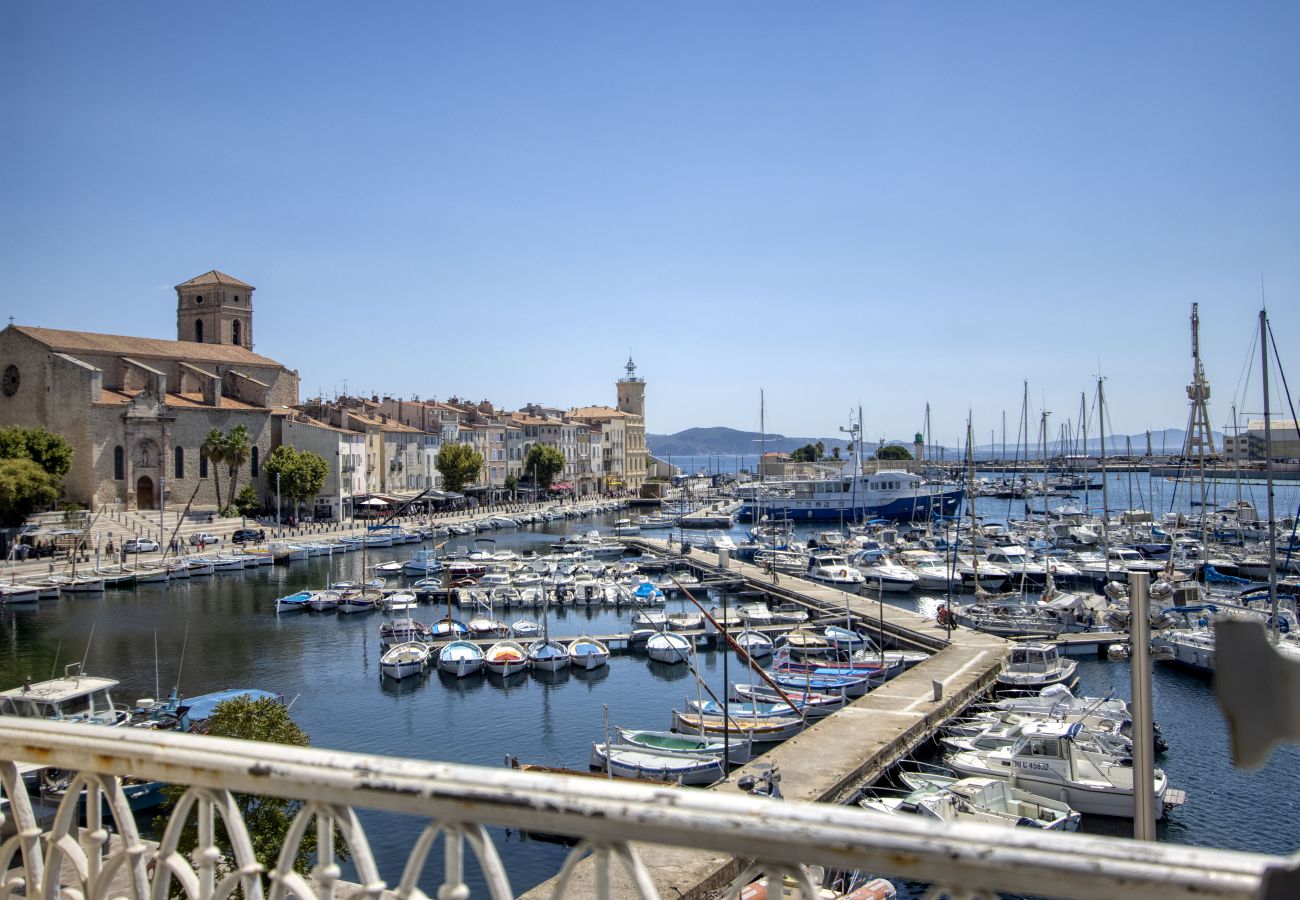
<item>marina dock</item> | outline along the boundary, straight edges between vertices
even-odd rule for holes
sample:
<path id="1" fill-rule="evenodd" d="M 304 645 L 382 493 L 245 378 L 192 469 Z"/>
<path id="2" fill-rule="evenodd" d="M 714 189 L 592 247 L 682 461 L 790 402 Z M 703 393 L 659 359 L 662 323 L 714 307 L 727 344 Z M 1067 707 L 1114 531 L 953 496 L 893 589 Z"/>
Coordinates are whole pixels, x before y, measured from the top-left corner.
<path id="1" fill-rule="evenodd" d="M 729 560 L 723 568 L 715 554 L 695 549 L 679 558 L 703 580 L 740 575 L 749 589 L 775 592 L 785 601 L 800 603 L 817 615 L 848 614 L 874 628 L 877 624 L 891 643 L 934 650 L 933 656 L 732 772 L 729 780 L 706 790 L 737 792 L 738 779 L 772 765 L 780 772 L 782 794 L 789 799 L 830 803 L 845 803 L 861 785 L 871 782 L 932 737 L 941 724 L 959 715 L 991 686 L 1011 645 L 1008 641 L 968 629 L 945 630 L 930 618 L 824 585 L 782 575 L 776 583 L 768 573 L 755 566 Z M 636 849 L 662 897 L 702 898 L 722 888 L 740 873 L 740 860 L 682 848 L 638 844 Z M 594 864 L 589 858 L 578 865 L 568 885 L 567 897 L 596 897 Z M 627 543 L 660 554 L 669 552 L 667 543 L 640 537 Z M 636 888 L 621 869 L 615 896 L 634 896 Z M 530 900 L 552 896 L 554 878 L 523 895 Z"/>

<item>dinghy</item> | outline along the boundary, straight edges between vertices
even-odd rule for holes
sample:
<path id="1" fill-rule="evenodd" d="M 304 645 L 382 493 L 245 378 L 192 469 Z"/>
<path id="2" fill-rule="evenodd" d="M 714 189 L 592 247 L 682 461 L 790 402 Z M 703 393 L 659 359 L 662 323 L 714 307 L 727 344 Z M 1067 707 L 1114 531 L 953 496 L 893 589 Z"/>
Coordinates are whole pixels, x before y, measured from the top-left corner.
<path id="1" fill-rule="evenodd" d="M 394 645 L 380 657 L 380 669 L 382 675 L 398 680 L 423 672 L 427 665 L 430 653 L 429 647 L 422 642 L 414 641 Z"/>

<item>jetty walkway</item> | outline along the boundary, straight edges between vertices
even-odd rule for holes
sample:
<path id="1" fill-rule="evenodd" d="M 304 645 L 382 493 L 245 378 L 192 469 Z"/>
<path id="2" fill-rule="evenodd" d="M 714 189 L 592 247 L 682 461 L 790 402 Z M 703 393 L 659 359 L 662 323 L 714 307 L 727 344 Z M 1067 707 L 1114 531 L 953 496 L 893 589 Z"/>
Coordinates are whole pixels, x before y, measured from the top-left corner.
<path id="1" fill-rule="evenodd" d="M 773 765 L 779 770 L 781 792 L 787 799 L 840 804 L 931 738 L 943 723 L 960 714 L 991 686 L 1006 657 L 1010 642 L 969 629 L 945 630 L 932 619 L 827 586 L 784 575 L 776 581 L 762 568 L 732 560 L 720 561 L 716 554 L 696 549 L 679 556 L 703 581 L 739 576 L 750 589 L 778 594 L 784 601 L 800 603 L 819 615 L 847 612 L 860 623 L 881 628 L 892 643 L 930 649 L 934 655 L 733 772 L 729 780 L 706 790 L 738 793 L 737 780 Z M 637 843 L 636 849 L 662 897 L 703 898 L 729 884 L 740 873 L 742 860 L 684 848 Z M 566 897 L 597 897 L 596 865 L 589 859 L 577 864 L 567 887 Z M 626 543 L 655 553 L 669 553 L 668 543 L 640 537 Z M 552 896 L 554 878 L 523 895 L 528 900 Z M 629 879 L 615 887 L 614 896 L 636 895 Z"/>

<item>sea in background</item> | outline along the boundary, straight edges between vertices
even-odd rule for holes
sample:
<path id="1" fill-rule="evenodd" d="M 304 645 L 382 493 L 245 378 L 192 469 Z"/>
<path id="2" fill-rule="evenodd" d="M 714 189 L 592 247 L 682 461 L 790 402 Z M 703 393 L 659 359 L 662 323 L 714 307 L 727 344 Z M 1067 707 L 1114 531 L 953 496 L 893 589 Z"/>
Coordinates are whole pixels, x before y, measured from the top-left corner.
<path id="1" fill-rule="evenodd" d="M 673 708 L 699 691 L 686 666 L 664 666 L 635 653 L 614 655 L 608 667 L 589 673 L 458 679 L 436 673 L 398 683 L 379 677 L 379 615 L 275 614 L 272 601 L 279 596 L 361 574 L 360 553 L 230 574 L 44 602 L 36 609 L 0 608 L 0 688 L 49 677 L 70 661 L 85 657 L 87 672 L 121 679 L 115 697 L 119 702 L 166 695 L 175 683 L 186 696 L 227 688 L 252 687 L 274 691 L 293 701 L 292 715 L 318 747 L 498 767 L 509 753 L 526 761 L 585 769 L 592 742 L 604 740 L 604 711 L 613 725 L 667 730 Z M 1161 664 L 1154 670 L 1155 714 L 1171 746 L 1159 760 L 1174 786 L 1187 790 L 1190 801 L 1159 826 L 1161 840 L 1277 853 L 1294 852 L 1300 844 L 1300 747 L 1277 748 L 1265 768 L 1250 772 L 1231 768 L 1225 720 L 1216 705 L 1209 678 Z M 516 894 L 558 872 L 568 848 L 507 828 L 491 829 Z M 394 883 L 422 824 L 406 816 L 363 811 L 359 814 L 384 875 Z M 553 609 L 550 625 L 553 637 L 628 631 L 630 611 Z M 543 552 L 562 533 L 596 527 L 606 532 L 618 514 L 595 520 L 578 520 L 494 533 L 498 548 Z M 1084 694 L 1127 696 L 1129 666 L 1121 661 L 1085 660 L 1080 667 Z M 698 658 L 702 678 L 720 695 L 727 681 L 748 680 L 734 655 L 703 651 Z M 1159 479 L 1152 485 L 1138 479 L 1132 489 L 1185 509 L 1186 494 Z M 1085 816 L 1084 831 L 1128 833 L 1127 822 Z M 883 602 L 934 610 L 938 598 L 886 595 Z M 980 499 L 975 509 L 991 519 L 1004 518 L 1009 502 Z M 441 872 L 441 853 L 434 853 L 420 886 L 432 892 Z M 369 563 L 408 558 L 415 546 L 370 553 Z M 1295 510 L 1295 486 L 1279 488 L 1279 510 Z M 1117 474 L 1109 485 L 1113 506 L 1126 486 Z M 469 880 L 477 896 L 484 886 L 471 859 Z M 427 621 L 446 612 L 425 605 L 415 617 Z M 686 600 L 669 600 L 669 612 L 686 607 Z M 449 547 L 469 545 L 469 537 L 453 539 Z M 533 616 L 512 610 L 503 619 Z"/>

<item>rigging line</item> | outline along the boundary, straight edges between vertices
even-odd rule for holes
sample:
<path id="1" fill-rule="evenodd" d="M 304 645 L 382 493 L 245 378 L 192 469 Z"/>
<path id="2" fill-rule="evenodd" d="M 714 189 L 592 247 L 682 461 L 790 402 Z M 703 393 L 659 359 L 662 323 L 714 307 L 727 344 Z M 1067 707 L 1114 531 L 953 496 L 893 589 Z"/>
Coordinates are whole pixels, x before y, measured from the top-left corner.
<path id="1" fill-rule="evenodd" d="M 1238 402 L 1238 406 L 1243 406 L 1245 392 L 1249 389 L 1250 379 L 1254 371 L 1253 360 L 1258 347 L 1258 324 L 1253 329 L 1246 359 L 1238 379 L 1236 391 L 1233 396 Z"/>
<path id="2" fill-rule="evenodd" d="M 1268 336 L 1274 352 L 1274 362 L 1286 396 L 1288 409 L 1291 413 L 1293 430 L 1300 431 L 1300 424 L 1297 420 L 1295 407 L 1289 390 L 1289 386 L 1282 365 L 1273 330 L 1269 322 L 1268 327 Z M 1289 571 L 1291 558 L 1294 551 L 1297 528 L 1300 524 L 1300 505 L 1298 505 L 1298 515 L 1293 523 L 1290 540 L 1285 561 L 1285 570 Z M 1266 420 L 1265 427 L 1269 429 L 1269 424 Z M 1274 527 L 1270 521 L 1269 528 Z"/>

